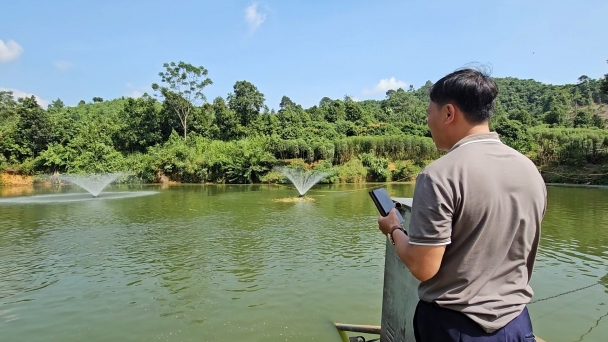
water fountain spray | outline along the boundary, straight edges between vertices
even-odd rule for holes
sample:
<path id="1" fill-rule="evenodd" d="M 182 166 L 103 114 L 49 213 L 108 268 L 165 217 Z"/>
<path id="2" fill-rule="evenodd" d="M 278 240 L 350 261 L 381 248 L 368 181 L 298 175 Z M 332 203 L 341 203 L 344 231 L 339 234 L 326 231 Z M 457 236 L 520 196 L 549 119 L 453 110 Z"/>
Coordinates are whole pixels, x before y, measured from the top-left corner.
<path id="1" fill-rule="evenodd" d="M 124 172 L 120 172 L 116 173 L 94 174 L 79 174 L 59 175 L 58 177 L 62 180 L 78 186 L 89 192 L 94 198 L 98 197 L 105 187 L 119 178 L 125 174 Z"/>
<path id="2" fill-rule="evenodd" d="M 299 169 L 294 169 L 283 167 L 275 167 L 275 170 L 281 173 L 287 177 L 293 184 L 297 189 L 299 193 L 299 197 L 304 197 L 305 193 L 315 184 L 328 175 L 328 173 L 324 172 L 315 172 L 311 171 L 307 172 Z"/>

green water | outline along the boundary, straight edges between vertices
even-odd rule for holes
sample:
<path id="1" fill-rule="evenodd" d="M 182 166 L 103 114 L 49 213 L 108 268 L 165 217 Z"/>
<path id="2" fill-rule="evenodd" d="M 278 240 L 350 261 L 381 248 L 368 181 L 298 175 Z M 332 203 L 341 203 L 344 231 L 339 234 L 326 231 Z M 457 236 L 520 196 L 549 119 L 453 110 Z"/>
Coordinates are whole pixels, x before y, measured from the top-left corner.
<path id="1" fill-rule="evenodd" d="M 315 201 L 284 203 L 272 201 L 296 195 L 296 189 L 278 186 L 222 186 L 184 185 L 162 189 L 152 186 L 107 189 L 106 191 L 158 191 L 148 196 L 91 200 L 50 204 L 0 204 L 0 341 L 341 341 L 331 322 L 379 325 L 382 295 L 383 258 L 385 239 L 377 230 L 375 209 L 363 185 L 316 186 L 308 193 Z M 536 334 L 548 341 L 605 341 L 608 330 L 608 190 L 549 187 L 549 211 L 544 222 L 541 249 L 532 282 L 537 300 L 598 282 L 596 286 L 529 306 Z M 412 197 L 413 184 L 392 184 L 387 187 L 392 196 Z M 53 192 L 49 190 L 36 190 L 40 194 Z"/>

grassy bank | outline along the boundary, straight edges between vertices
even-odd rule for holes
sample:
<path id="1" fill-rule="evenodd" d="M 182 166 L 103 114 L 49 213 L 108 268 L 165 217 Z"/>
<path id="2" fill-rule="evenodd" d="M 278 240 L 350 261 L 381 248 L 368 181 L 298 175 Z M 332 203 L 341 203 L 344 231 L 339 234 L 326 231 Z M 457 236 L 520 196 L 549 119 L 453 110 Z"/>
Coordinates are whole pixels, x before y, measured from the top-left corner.
<path id="1" fill-rule="evenodd" d="M 282 160 L 280 164 L 292 168 L 315 172 L 324 172 L 328 175 L 318 183 L 323 184 L 358 183 L 413 182 L 420 171 L 433 160 L 417 161 L 405 160 L 389 161 L 385 159 L 372 158 L 368 156 L 367 158 L 354 158 L 342 165 L 333 165 L 328 161 L 320 161 L 312 163 L 307 163 L 301 159 Z M 608 165 L 601 165 L 587 164 L 579 167 L 559 165 L 538 167 L 545 183 L 552 184 L 603 186 L 608 186 Z M 25 187 L 36 185 L 49 185 L 59 181 L 51 175 L 38 174 L 34 176 L 18 175 L 12 173 L 2 172 L 0 176 L 0 186 L 4 188 Z M 159 183 L 168 184 L 193 183 L 222 184 L 231 182 L 225 182 L 226 178 L 222 178 L 223 182 L 192 182 L 177 180 L 162 173 L 158 173 L 156 178 L 151 180 L 143 179 L 135 172 L 120 178 L 116 183 Z M 287 184 L 291 182 L 281 173 L 272 169 L 260 175 L 259 180 L 253 183 L 272 184 Z"/>

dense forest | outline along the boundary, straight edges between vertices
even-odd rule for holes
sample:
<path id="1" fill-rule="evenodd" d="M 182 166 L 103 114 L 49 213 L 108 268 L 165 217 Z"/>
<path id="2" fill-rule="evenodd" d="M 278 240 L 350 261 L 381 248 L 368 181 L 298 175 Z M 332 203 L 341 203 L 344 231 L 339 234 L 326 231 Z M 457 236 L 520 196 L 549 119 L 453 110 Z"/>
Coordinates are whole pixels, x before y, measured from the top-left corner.
<path id="1" fill-rule="evenodd" d="M 181 62 L 164 64 L 159 76 L 159 84 L 152 84 L 153 93 L 137 98 L 103 99 L 96 96 L 88 103 L 83 100 L 76 107 L 66 107 L 59 98 L 43 109 L 33 97 L 14 99 L 12 92 L 0 92 L 0 171 L 37 176 L 64 173 L 80 173 L 130 171 L 135 178 L 145 182 L 172 181 L 196 183 L 205 182 L 230 183 L 285 182 L 284 176 L 272 170 L 274 166 L 289 166 L 329 172 L 324 183 L 375 181 L 410 181 L 427 164 L 443 154 L 435 149 L 426 124 L 426 109 L 431 81 L 418 88 L 389 90 L 383 100 L 356 101 L 347 96 L 341 99 L 322 98 L 317 105 L 305 109 L 284 95 L 276 111 L 267 106 L 264 95 L 256 86 L 245 80 L 236 82 L 231 93 L 208 102 L 204 95 L 204 88 L 212 83 L 205 68 Z M 546 180 L 573 183 L 608 184 L 608 132 L 606 128 L 608 113 L 608 74 L 598 79 L 582 75 L 576 84 L 548 85 L 536 81 L 513 78 L 495 78 L 500 92 L 490 127 L 499 133 L 505 143 L 525 154 L 536 163 Z"/>

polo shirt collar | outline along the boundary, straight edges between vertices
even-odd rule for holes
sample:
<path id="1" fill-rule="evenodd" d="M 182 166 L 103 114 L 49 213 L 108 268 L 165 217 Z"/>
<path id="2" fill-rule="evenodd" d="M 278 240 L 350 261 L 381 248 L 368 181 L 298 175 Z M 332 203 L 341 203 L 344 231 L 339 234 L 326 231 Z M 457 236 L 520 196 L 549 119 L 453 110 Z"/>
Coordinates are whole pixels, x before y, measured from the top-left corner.
<path id="1" fill-rule="evenodd" d="M 464 144 L 469 143 L 475 141 L 490 139 L 495 140 L 500 140 L 497 132 L 486 132 L 484 133 L 477 133 L 470 135 L 467 136 L 458 141 L 448 152 L 450 152 L 463 145 Z"/>

